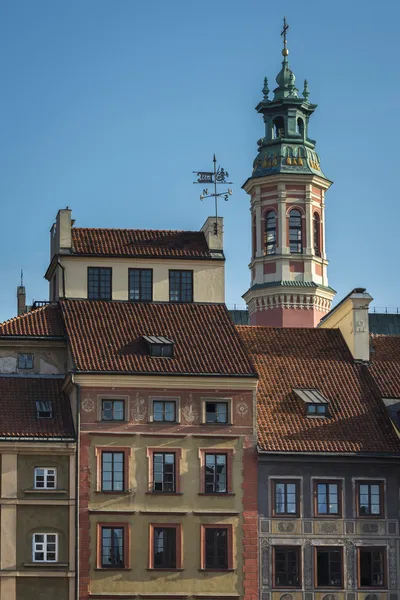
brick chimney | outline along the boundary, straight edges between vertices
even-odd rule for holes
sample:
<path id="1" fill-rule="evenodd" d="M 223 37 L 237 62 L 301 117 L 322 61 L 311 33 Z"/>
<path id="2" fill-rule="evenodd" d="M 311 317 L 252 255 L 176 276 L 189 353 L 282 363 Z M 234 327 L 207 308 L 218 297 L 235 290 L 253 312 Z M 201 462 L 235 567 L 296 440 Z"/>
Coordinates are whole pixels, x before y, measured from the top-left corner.
<path id="1" fill-rule="evenodd" d="M 26 290 L 25 286 L 21 285 L 17 287 L 17 314 L 18 316 L 24 314 L 26 311 Z"/>

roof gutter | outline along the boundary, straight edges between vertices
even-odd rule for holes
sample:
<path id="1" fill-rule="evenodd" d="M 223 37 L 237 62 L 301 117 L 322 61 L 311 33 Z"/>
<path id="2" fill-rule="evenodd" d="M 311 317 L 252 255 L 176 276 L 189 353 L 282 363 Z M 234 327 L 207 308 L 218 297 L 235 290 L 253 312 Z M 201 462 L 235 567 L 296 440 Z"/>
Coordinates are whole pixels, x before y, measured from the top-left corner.
<path id="1" fill-rule="evenodd" d="M 44 442 L 53 443 L 57 442 L 70 443 L 75 443 L 75 438 L 67 437 L 51 437 L 29 436 L 0 436 L 0 441 L 21 442 Z"/>
<path id="2" fill-rule="evenodd" d="M 72 372 L 77 375 L 107 375 L 130 376 L 134 375 L 139 376 L 157 376 L 186 377 L 218 377 L 222 378 L 231 377 L 237 379 L 241 378 L 252 379 L 258 379 L 258 374 L 247 374 L 213 373 L 198 373 L 176 372 L 162 372 L 158 371 L 154 372 L 146 371 L 115 371 L 107 370 L 101 371 L 97 370 L 79 370 L 77 369 Z"/>
<path id="3" fill-rule="evenodd" d="M 400 453 L 370 453 L 362 452 L 358 453 L 346 452 L 323 452 L 319 451 L 313 452 L 309 452 L 271 451 L 263 450 L 257 445 L 257 453 L 261 455 L 288 456 L 296 457 L 297 456 L 313 456 L 318 457 L 322 456 L 327 457 L 344 457 L 342 456 L 357 458 L 387 458 L 400 459 Z"/>

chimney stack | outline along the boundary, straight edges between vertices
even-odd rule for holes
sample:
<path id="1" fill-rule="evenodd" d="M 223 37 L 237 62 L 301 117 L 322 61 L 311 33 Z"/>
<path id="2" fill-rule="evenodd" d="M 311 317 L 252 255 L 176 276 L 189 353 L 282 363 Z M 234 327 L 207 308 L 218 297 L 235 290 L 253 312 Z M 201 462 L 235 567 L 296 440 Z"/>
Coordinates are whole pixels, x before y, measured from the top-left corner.
<path id="1" fill-rule="evenodd" d="M 208 217 L 206 221 L 201 229 L 204 233 L 206 238 L 207 244 L 210 250 L 223 251 L 223 217 Z"/>
<path id="2" fill-rule="evenodd" d="M 26 289 L 24 285 L 23 284 L 23 272 L 21 269 L 21 283 L 17 288 L 17 312 L 18 316 L 24 314 L 26 311 Z"/>

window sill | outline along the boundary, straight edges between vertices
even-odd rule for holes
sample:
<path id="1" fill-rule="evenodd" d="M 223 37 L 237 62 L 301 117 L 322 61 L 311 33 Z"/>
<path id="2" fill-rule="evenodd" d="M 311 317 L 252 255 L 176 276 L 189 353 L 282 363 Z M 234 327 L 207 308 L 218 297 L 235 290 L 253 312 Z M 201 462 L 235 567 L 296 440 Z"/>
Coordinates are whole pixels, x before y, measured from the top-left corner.
<path id="1" fill-rule="evenodd" d="M 130 490 L 123 490 L 119 491 L 109 490 L 95 490 L 95 494 L 114 495 L 128 495 L 131 493 Z"/>
<path id="2" fill-rule="evenodd" d="M 289 589 L 291 590 L 302 589 L 302 586 L 300 585 L 293 586 L 293 585 L 275 585 L 271 588 L 274 590 L 285 590 Z"/>
<path id="3" fill-rule="evenodd" d="M 130 571 L 133 570 L 129 567 L 95 567 L 95 571 Z"/>
<path id="4" fill-rule="evenodd" d="M 212 422 L 214 423 L 205 422 L 203 422 L 200 424 L 208 427 L 219 426 L 231 426 L 234 424 L 230 422 L 222 422 L 218 423 Z"/>
<path id="5" fill-rule="evenodd" d="M 274 514 L 273 513 L 272 518 L 279 519 L 299 519 L 301 515 L 297 514 Z"/>
<path id="6" fill-rule="evenodd" d="M 183 492 L 157 492 L 149 491 L 144 493 L 147 495 L 154 496 L 179 496 L 183 495 Z"/>
<path id="7" fill-rule="evenodd" d="M 150 567 L 152 568 L 147 568 L 147 571 L 152 572 L 180 572 L 184 570 L 183 568 L 162 568 Z"/>
<path id="8" fill-rule="evenodd" d="M 338 514 L 333 515 L 329 514 L 315 514 L 313 518 L 316 520 L 333 519 L 343 519 L 343 517 L 341 514 L 337 515 Z"/>
<path id="9" fill-rule="evenodd" d="M 220 497 L 235 496 L 235 493 L 233 492 L 211 492 L 213 493 L 207 492 L 201 492 L 197 495 L 203 496 Z"/>
<path id="10" fill-rule="evenodd" d="M 381 586 L 376 585 L 378 586 L 362 586 L 364 587 L 359 586 L 358 590 L 371 590 L 384 591 L 388 589 L 386 585 L 379 585 Z"/>
<path id="11" fill-rule="evenodd" d="M 48 488 L 50 489 L 28 489 L 24 490 L 24 494 L 47 494 L 64 495 L 68 493 L 68 490 L 60 489 L 54 489 Z"/>
<path id="12" fill-rule="evenodd" d="M 46 568 L 68 568 L 69 564 L 65 562 L 33 562 L 31 563 L 23 563 L 23 567 Z"/>
<path id="13" fill-rule="evenodd" d="M 222 569 L 203 568 L 200 568 L 199 571 L 202 572 L 219 572 L 224 573 L 229 572 L 233 572 L 236 570 L 232 568 Z"/>

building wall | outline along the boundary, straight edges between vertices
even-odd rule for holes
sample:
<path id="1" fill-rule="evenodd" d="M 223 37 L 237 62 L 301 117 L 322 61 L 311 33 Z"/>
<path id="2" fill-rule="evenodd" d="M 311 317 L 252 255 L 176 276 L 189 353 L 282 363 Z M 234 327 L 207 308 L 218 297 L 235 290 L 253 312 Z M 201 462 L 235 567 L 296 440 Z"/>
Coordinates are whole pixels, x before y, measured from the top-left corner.
<path id="1" fill-rule="evenodd" d="M 159 595 L 166 598 L 181 594 L 192 596 L 239 597 L 255 600 L 258 595 L 257 566 L 257 531 L 256 458 L 253 433 L 254 419 L 254 389 L 223 389 L 219 381 L 217 390 L 191 386 L 187 378 L 184 386 L 166 388 L 166 377 L 157 389 L 154 378 L 149 379 L 149 387 L 98 387 L 81 385 L 81 411 L 80 546 L 81 557 L 80 598 L 88 598 L 90 594 L 107 594 L 112 599 L 124 594 Z M 99 568 L 97 562 L 97 537 L 98 523 L 126 523 L 130 531 L 130 568 L 116 577 L 116 571 Z M 183 570 L 163 572 L 149 568 L 150 525 L 158 523 L 179 524 L 182 529 Z M 201 525 L 231 525 L 233 537 L 233 569 L 215 573 L 201 570 Z M 200 452 L 207 449 L 218 450 L 232 455 L 232 468 L 227 478 L 231 480 L 232 493 L 209 496 L 202 494 Z M 99 449 L 108 449 L 114 447 L 129 452 L 128 490 L 125 494 L 99 491 Z M 177 450 L 179 467 L 179 494 L 149 493 L 150 470 L 152 466 L 150 454 L 152 449 L 162 451 Z M 229 425 L 206 425 L 201 422 L 203 398 L 229 399 L 232 403 L 232 419 Z M 153 397 L 177 399 L 179 403 L 180 422 L 175 425 L 158 424 L 151 422 L 151 404 Z M 125 398 L 128 409 L 125 423 L 101 422 L 101 399 L 112 398 Z M 243 477 L 247 471 L 249 476 L 247 485 Z"/>
<path id="2" fill-rule="evenodd" d="M 74 596 L 75 554 L 75 459 L 73 444 L 12 442 L 0 442 L 1 476 L 0 519 L 1 523 L 0 536 L 0 600 L 21 600 L 31 598 L 39 598 L 43 600 L 53 600 L 55 592 L 60 600 L 72 600 Z M 34 533 L 58 533 L 58 557 L 55 563 L 34 563 L 32 552 L 32 541 Z M 55 491 L 34 489 L 34 467 L 45 467 L 57 468 L 57 486 Z"/>
<path id="3" fill-rule="evenodd" d="M 357 599 L 362 600 L 373 593 L 379 599 L 397 600 L 400 592 L 399 567 L 399 464 L 385 459 L 326 458 L 302 457 L 289 459 L 270 455 L 262 455 L 259 460 L 259 504 L 260 580 L 262 600 L 286 598 L 285 593 L 296 599 L 303 597 L 307 600 Z M 373 546 L 386 548 L 387 587 L 382 588 L 361 589 L 358 583 L 357 564 L 357 547 Z M 302 555 L 301 568 L 301 586 L 297 589 L 274 588 L 272 553 L 273 546 L 300 546 Z M 338 546 L 343 548 L 343 588 L 316 588 L 316 569 L 314 549 L 319 546 Z M 313 479 L 327 480 L 332 479 L 341 481 L 343 489 L 343 507 L 342 518 L 314 516 Z M 356 517 L 355 480 L 382 480 L 384 484 L 384 518 L 365 517 Z M 298 479 L 300 487 L 300 517 L 272 517 L 272 479 Z"/>
<path id="4" fill-rule="evenodd" d="M 0 373 L 41 374 L 47 375 L 58 374 L 62 374 L 66 372 L 66 357 L 65 344 L 56 341 L 50 342 L 35 342 L 13 341 L 0 341 Z M 33 369 L 22 369 L 18 367 L 18 354 L 34 354 Z"/>
<path id="5" fill-rule="evenodd" d="M 128 268 L 145 268 L 153 270 L 153 301 L 169 301 L 169 269 L 188 270 L 193 270 L 193 284 L 194 302 L 224 302 L 225 296 L 224 283 L 224 260 L 192 260 L 166 259 L 162 260 L 150 259 L 142 259 L 73 257 L 61 256 L 60 261 L 65 268 L 65 296 L 72 298 L 87 298 L 87 267 L 112 267 L 112 300 L 128 300 Z M 58 297 L 63 295 L 63 286 L 62 277 L 57 277 Z"/>

